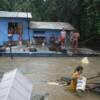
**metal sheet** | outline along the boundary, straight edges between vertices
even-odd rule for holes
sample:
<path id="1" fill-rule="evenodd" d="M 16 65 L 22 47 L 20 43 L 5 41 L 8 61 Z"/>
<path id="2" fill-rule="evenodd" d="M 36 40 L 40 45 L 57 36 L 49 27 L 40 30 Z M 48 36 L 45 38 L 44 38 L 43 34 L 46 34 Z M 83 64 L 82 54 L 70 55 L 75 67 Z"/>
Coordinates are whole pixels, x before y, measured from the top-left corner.
<path id="1" fill-rule="evenodd" d="M 30 24 L 30 28 L 33 29 L 56 29 L 54 30 L 58 29 L 56 30 L 62 30 L 64 28 L 66 30 L 73 30 L 74 28 L 71 24 L 62 22 L 39 22 L 31 21 Z"/>
<path id="2" fill-rule="evenodd" d="M 12 12 L 4 11 L 0 11 L 0 17 L 6 17 L 10 18 L 8 17 L 19 18 L 32 18 L 32 16 L 30 12 Z"/>

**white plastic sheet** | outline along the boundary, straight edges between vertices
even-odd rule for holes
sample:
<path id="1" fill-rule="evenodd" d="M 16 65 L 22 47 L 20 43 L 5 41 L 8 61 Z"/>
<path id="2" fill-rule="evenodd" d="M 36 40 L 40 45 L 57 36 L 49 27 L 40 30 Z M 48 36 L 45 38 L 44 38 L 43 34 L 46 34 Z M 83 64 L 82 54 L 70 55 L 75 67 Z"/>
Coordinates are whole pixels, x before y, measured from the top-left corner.
<path id="1" fill-rule="evenodd" d="M 13 70 L 9 72 L 5 73 L 1 81 L 0 86 L 0 100 L 30 100 L 32 89 L 32 84 L 21 72 L 20 73 L 18 69 L 14 69 L 16 70 Z"/>

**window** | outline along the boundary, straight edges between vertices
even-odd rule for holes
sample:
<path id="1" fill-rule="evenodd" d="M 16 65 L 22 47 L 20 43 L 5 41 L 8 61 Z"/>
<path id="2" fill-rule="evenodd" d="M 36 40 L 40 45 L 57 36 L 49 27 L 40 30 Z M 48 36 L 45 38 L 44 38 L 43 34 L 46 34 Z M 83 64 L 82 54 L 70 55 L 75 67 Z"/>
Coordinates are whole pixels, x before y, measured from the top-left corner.
<path id="1" fill-rule="evenodd" d="M 35 43 L 38 45 L 42 45 L 42 44 L 45 40 L 46 35 L 45 37 L 45 31 L 34 31 L 33 38 L 35 39 Z"/>
<path id="2" fill-rule="evenodd" d="M 22 24 L 14 22 L 9 22 L 8 25 L 8 34 L 22 34 Z"/>
<path id="3" fill-rule="evenodd" d="M 45 31 L 34 31 L 33 37 L 45 37 Z"/>

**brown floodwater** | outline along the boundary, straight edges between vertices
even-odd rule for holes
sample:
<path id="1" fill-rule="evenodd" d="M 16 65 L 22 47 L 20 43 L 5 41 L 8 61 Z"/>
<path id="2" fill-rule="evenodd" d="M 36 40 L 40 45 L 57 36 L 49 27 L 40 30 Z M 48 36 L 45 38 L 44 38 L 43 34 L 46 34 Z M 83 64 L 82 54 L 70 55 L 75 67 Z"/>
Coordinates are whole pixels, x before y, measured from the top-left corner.
<path id="1" fill-rule="evenodd" d="M 8 57 L 1 57 L 0 60 L 0 72 L 6 72 L 12 70 L 12 69 L 17 68 L 23 72 L 25 76 L 29 78 L 32 81 L 33 85 L 33 94 L 43 94 L 47 93 L 49 94 L 46 98 L 46 100 L 80 100 L 100 100 L 100 95 L 94 94 L 95 93 L 85 92 L 82 97 L 78 97 L 74 94 L 70 93 L 67 89 L 66 91 L 66 87 L 63 86 L 46 84 L 46 81 L 50 82 L 54 82 L 59 79 L 63 76 L 69 77 L 72 73 L 76 66 L 81 65 L 81 63 L 82 57 L 29 57 L 31 58 L 27 57 L 26 58 L 22 57 L 16 57 L 12 60 Z M 83 75 L 87 77 L 90 77 L 96 75 L 98 73 L 100 73 L 100 57 L 90 57 L 88 58 L 90 63 L 87 65 L 83 65 L 84 69 L 84 71 Z M 89 82 L 100 82 L 100 78 L 96 78 L 98 79 L 92 80 Z"/>

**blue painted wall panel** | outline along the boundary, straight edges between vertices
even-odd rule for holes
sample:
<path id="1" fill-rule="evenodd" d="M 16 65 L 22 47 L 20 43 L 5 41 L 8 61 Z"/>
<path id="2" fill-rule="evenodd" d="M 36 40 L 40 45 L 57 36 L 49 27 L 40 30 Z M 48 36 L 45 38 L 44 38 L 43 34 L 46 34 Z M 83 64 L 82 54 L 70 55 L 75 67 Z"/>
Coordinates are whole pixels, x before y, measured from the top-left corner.
<path id="1" fill-rule="evenodd" d="M 3 18 L 0 18 L 0 45 L 3 45 L 4 42 L 8 40 L 8 34 L 6 33 L 8 33 L 7 29 L 8 29 L 7 19 L 4 20 Z"/>
<path id="2" fill-rule="evenodd" d="M 28 40 L 29 39 L 28 28 L 28 23 L 27 19 L 11 18 L 0 18 L 0 45 L 3 45 L 4 42 L 8 41 L 8 24 L 9 22 L 13 22 L 22 23 L 23 27 L 23 32 L 22 36 L 23 40 Z M 16 41 L 18 37 L 19 36 L 15 35 L 13 36 L 13 40 L 15 40 Z"/>
<path id="3" fill-rule="evenodd" d="M 57 39 L 58 37 L 59 39 L 60 33 L 60 31 L 58 30 L 47 30 L 46 33 L 46 37 L 48 45 L 50 42 L 50 38 L 52 35 L 53 33 Z"/>
<path id="4" fill-rule="evenodd" d="M 32 40 L 34 32 L 32 31 L 34 30 L 29 30 L 30 41 L 31 40 Z"/>

